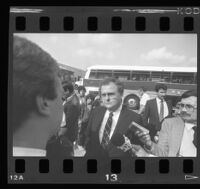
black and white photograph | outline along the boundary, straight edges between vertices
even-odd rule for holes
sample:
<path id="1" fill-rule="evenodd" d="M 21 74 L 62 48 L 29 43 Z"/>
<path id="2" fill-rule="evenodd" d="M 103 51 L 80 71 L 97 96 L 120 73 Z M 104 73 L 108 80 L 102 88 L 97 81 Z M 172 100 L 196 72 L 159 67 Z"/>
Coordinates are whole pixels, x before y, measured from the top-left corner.
<path id="1" fill-rule="evenodd" d="M 146 157 L 197 157 L 197 34 L 192 33 L 61 33 L 13 33 L 13 48 L 12 62 L 13 66 L 13 83 L 12 110 L 13 144 L 12 153 L 13 157 L 46 157 L 51 159 L 77 157 L 97 158 Z"/>

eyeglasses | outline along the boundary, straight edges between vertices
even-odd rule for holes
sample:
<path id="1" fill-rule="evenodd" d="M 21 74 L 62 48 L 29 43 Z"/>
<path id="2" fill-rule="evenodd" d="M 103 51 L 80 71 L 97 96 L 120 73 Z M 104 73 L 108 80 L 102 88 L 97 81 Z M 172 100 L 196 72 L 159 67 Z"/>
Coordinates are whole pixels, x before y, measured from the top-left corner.
<path id="1" fill-rule="evenodd" d="M 187 110 L 192 110 L 196 109 L 196 107 L 192 105 L 188 104 L 179 103 L 175 106 L 178 108 L 185 108 Z"/>

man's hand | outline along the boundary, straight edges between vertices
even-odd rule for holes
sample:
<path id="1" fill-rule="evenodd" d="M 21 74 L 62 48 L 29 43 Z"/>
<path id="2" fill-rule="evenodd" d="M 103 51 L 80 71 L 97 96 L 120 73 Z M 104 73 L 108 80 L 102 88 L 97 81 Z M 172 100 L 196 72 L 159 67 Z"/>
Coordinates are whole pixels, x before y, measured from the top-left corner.
<path id="1" fill-rule="evenodd" d="M 132 145 L 132 152 L 138 157 L 148 157 L 151 155 L 143 149 L 140 145 Z"/>
<path id="2" fill-rule="evenodd" d="M 125 140 L 124 144 L 122 146 L 116 147 L 119 149 L 125 152 L 129 150 L 130 148 L 131 150 L 132 145 L 129 139 L 128 140 L 128 136 L 127 138 L 124 134 L 123 136 Z"/>
<path id="3" fill-rule="evenodd" d="M 139 139 L 139 140 L 144 144 L 147 149 L 151 149 L 152 145 L 152 143 L 149 133 L 142 132 L 138 131 L 137 130 L 135 134 Z"/>

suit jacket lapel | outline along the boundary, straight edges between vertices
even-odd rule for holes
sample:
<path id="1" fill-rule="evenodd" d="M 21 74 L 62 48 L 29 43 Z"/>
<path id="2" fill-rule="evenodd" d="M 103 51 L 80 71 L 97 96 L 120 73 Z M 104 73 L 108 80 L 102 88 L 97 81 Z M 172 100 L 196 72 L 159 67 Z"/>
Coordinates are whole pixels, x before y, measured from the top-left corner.
<path id="1" fill-rule="evenodd" d="M 99 137 L 99 133 L 101 126 L 101 124 L 103 120 L 106 110 L 107 109 L 104 108 L 100 109 L 100 111 L 98 113 L 95 118 L 96 131 L 97 139 L 98 137 L 98 141 L 100 144 Z"/>
<path id="2" fill-rule="evenodd" d="M 172 156 L 176 156 L 180 149 L 183 135 L 184 129 L 184 123 L 180 117 L 179 119 L 177 119 L 176 123 L 173 123 L 174 125 L 172 133 L 171 148 L 171 153 L 169 155 L 170 157 L 170 155 L 172 152 Z"/>
<path id="3" fill-rule="evenodd" d="M 153 107 L 154 111 L 155 109 L 156 114 L 155 115 L 157 120 L 159 121 L 159 115 L 158 110 L 156 97 L 153 102 L 154 109 Z"/>
<path id="4" fill-rule="evenodd" d="M 127 121 L 126 117 L 127 113 L 126 115 L 126 108 L 127 107 L 123 106 L 119 116 L 118 121 L 116 127 L 112 136 L 114 136 L 115 133 L 126 133 L 123 131 L 128 130 L 126 129 L 130 126 L 126 124 L 126 119 Z"/>
<path id="5" fill-rule="evenodd" d="M 172 113 L 171 109 L 172 111 L 172 109 L 170 101 L 166 101 L 167 106 L 168 110 L 168 115 L 171 115 Z"/>

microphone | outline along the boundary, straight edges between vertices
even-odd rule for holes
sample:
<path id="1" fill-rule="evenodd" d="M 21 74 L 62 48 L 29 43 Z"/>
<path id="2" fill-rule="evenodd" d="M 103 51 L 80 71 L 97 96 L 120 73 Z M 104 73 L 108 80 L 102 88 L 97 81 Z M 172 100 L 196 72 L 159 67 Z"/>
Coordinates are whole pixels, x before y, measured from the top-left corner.
<path id="1" fill-rule="evenodd" d="M 127 136 L 120 134 L 122 133 L 116 133 L 111 139 L 111 143 L 118 148 L 125 152 L 126 152 L 131 149 L 132 149 L 133 146 L 132 145 L 130 141 Z"/>
<path id="2" fill-rule="evenodd" d="M 112 144 L 114 144 L 116 146 L 120 146 L 124 144 L 125 140 L 122 134 L 120 133 L 116 133 L 111 139 Z"/>
<path id="3" fill-rule="evenodd" d="M 150 131 L 139 124 L 133 121 L 132 121 L 130 125 L 129 124 L 129 129 L 133 131 L 135 134 L 137 131 L 147 133 L 148 135 L 149 132 Z"/>
<path id="4" fill-rule="evenodd" d="M 132 144 L 131 143 L 128 137 L 126 137 L 126 136 L 119 133 L 116 133 L 111 139 L 111 143 L 117 147 L 118 148 L 125 152 L 129 153 L 132 157 L 154 157 L 154 155 L 148 154 L 141 146 Z"/>

